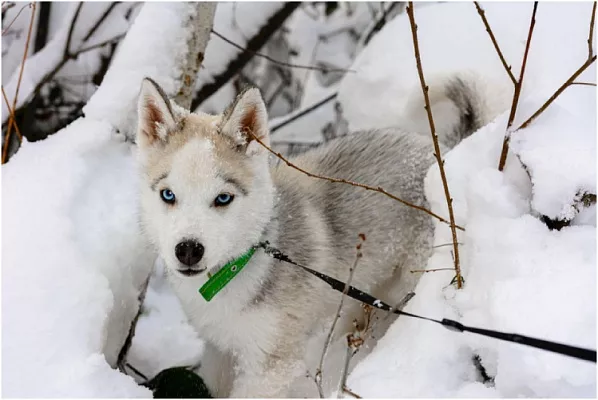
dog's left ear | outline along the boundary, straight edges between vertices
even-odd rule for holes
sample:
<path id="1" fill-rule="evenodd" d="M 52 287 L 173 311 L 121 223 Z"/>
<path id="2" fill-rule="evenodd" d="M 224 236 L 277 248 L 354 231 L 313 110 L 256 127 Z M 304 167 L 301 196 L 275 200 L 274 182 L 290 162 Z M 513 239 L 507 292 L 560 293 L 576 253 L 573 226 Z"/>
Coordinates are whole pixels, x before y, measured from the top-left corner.
<path id="1" fill-rule="evenodd" d="M 224 114 L 220 132 L 232 138 L 238 146 L 238 150 L 251 154 L 265 150 L 261 144 L 257 143 L 254 136 L 258 138 L 260 141 L 269 146 L 269 135 L 267 111 L 259 89 L 255 88 L 249 88 L 238 95 L 236 99 Z"/>

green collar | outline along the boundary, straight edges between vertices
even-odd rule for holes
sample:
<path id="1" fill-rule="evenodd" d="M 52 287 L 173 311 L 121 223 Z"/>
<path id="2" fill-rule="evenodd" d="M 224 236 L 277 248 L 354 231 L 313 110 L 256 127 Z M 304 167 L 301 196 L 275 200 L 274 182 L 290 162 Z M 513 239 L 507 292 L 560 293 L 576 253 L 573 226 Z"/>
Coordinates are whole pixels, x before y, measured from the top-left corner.
<path id="1" fill-rule="evenodd" d="M 224 265 L 220 270 L 213 275 L 208 273 L 209 280 L 199 289 L 199 292 L 206 301 L 208 302 L 220 291 L 242 270 L 252 257 L 256 250 L 256 246 L 252 246 L 246 253 Z"/>

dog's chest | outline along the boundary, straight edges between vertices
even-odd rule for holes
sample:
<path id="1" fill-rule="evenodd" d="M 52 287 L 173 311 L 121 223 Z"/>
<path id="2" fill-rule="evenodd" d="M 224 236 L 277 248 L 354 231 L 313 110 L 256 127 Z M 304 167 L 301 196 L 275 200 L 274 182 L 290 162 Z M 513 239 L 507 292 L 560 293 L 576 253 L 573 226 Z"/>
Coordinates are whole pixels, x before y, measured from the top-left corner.
<path id="1" fill-rule="evenodd" d="M 266 306 L 262 307 L 246 307 L 240 302 L 223 297 L 207 302 L 195 291 L 191 294 L 180 287 L 176 292 L 191 323 L 201 337 L 209 341 L 222 350 L 237 353 L 269 352 L 273 349 L 279 320 L 276 310 Z"/>

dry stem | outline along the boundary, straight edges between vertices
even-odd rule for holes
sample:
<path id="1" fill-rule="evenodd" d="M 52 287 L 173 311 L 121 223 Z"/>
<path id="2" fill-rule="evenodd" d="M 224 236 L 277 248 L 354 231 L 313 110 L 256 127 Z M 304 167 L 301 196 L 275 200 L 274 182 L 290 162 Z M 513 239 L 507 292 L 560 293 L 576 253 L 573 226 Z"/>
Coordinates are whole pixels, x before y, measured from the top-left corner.
<path id="1" fill-rule="evenodd" d="M 15 96 L 13 100 L 12 111 L 9 118 L 2 157 L 2 165 L 6 162 L 12 129 L 13 125 L 16 126 L 16 121 L 14 115 L 14 111 L 16 107 L 18 96 L 23 74 L 23 72 L 28 53 L 32 30 L 35 17 L 35 11 L 36 7 L 35 3 L 31 3 L 31 17 L 27 36 L 25 46 L 23 57 L 20 68 L 19 75 L 15 92 Z M 21 138 L 20 131 L 19 133 L 19 138 Z M 16 127 L 15 130 L 19 130 Z"/>
<path id="2" fill-rule="evenodd" d="M 588 42 L 588 56 L 586 60 L 557 90 L 539 109 L 520 126 L 517 130 L 528 127 L 534 120 L 552 104 L 564 90 L 573 84 L 576 78 L 580 75 L 590 66 L 596 61 L 596 55 L 594 55 L 592 43 L 593 41 L 593 35 L 597 3 L 594 1 L 592 12 L 589 31 Z"/>
<path id="3" fill-rule="evenodd" d="M 320 397 L 320 398 L 324 398 L 323 388 L 322 387 L 322 372 L 323 364 L 333 337 L 334 331 L 337 323 L 340 317 L 345 298 L 352 280 L 355 269 L 362 256 L 362 245 L 365 240 L 365 234 L 359 234 L 359 241 L 356 247 L 356 254 L 354 262 L 349 271 L 349 276 L 341 297 L 337 311 L 329 332 L 323 349 L 318 367 L 315 373 L 314 379 L 316 383 Z"/>
<path id="4" fill-rule="evenodd" d="M 9 112 L 10 116 L 13 120 L 15 120 L 14 124 L 15 130 L 20 141 L 22 140 L 22 136 L 15 119 L 14 115 L 14 111 L 10 105 L 5 91 L 3 85 L 2 87 L 2 92 L 5 103 Z"/>
<path id="5" fill-rule="evenodd" d="M 331 72 L 356 72 L 350 69 L 336 68 L 329 68 L 313 66 L 305 65 L 299 65 L 285 62 L 274 59 L 267 55 L 245 48 L 220 34 L 212 29 L 211 31 L 213 34 L 229 44 L 242 51 L 248 52 L 253 55 L 259 57 L 263 58 L 275 64 L 291 68 L 313 70 L 321 71 L 326 73 Z"/>
<path id="6" fill-rule="evenodd" d="M 350 390 L 349 388 L 345 386 L 343 389 L 343 392 L 348 394 L 358 399 L 362 399 L 363 398 L 359 395 Z"/>
<path id="7" fill-rule="evenodd" d="M 516 87 L 517 81 L 513 74 L 511 70 L 511 66 L 509 66 L 505 59 L 503 54 L 498 44 L 491 28 L 486 18 L 485 14 L 485 10 L 481 7 L 477 1 L 474 1 L 475 6 L 485 26 L 487 33 L 488 33 L 496 51 L 504 67 L 512 82 Z"/>
<path id="8" fill-rule="evenodd" d="M 454 268 L 437 268 L 439 269 L 421 270 L 410 270 L 410 273 L 424 273 L 440 271 L 448 270 L 449 271 L 454 271 Z"/>
<path id="9" fill-rule="evenodd" d="M 533 32 L 535 24 L 535 17 L 538 3 L 537 0 L 534 4 L 527 40 L 522 62 L 519 79 L 515 85 L 514 94 L 504 139 L 499 161 L 498 170 L 502 171 L 506 163 L 511 133 L 512 133 L 511 129 L 515 116 L 518 104 L 523 83 L 524 74 Z"/>
<path id="10" fill-rule="evenodd" d="M 407 9 L 412 33 L 414 49 L 418 73 L 425 101 L 425 109 L 427 113 L 429 124 L 434 145 L 435 153 L 444 189 L 448 209 L 455 256 L 455 270 L 457 278 L 457 286 L 460 290 L 462 286 L 461 272 L 459 263 L 458 242 L 454 215 L 450 193 L 444 169 L 444 163 L 441 157 L 441 153 L 437 135 L 435 129 L 428 93 L 428 87 L 425 82 L 419 48 L 417 33 L 417 27 L 415 21 L 413 7 L 413 2 L 409 2 Z"/>
<path id="11" fill-rule="evenodd" d="M 31 3 L 23 5 L 17 14 L 9 24 L 3 31 L 2 29 L 2 35 L 5 35 L 11 27 L 21 14 L 24 9 L 31 6 Z"/>
<path id="12" fill-rule="evenodd" d="M 312 173 L 301 168 L 292 163 L 281 154 L 273 150 L 260 139 L 248 130 L 246 133 L 251 136 L 252 139 L 256 140 L 259 144 L 285 163 L 290 167 L 297 170 L 310 177 L 324 180 L 335 183 L 342 183 L 381 193 L 403 204 L 424 212 L 444 223 L 449 224 L 449 221 L 429 210 L 425 208 L 406 201 L 388 192 L 380 187 L 375 187 L 343 179 L 325 176 Z M 462 227 L 455 225 L 456 228 L 465 231 Z"/>

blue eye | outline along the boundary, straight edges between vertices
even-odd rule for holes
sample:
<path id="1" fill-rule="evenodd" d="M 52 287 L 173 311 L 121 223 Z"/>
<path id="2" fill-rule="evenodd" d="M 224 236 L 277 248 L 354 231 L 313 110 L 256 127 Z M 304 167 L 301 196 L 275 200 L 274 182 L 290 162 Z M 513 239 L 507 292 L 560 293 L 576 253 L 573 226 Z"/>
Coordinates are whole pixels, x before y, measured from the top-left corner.
<path id="1" fill-rule="evenodd" d="M 219 206 L 225 206 L 229 204 L 233 201 L 234 197 L 232 194 L 226 193 L 220 193 L 216 198 L 214 202 L 214 205 L 218 207 Z"/>
<path id="2" fill-rule="evenodd" d="M 160 195 L 163 201 L 169 204 L 173 204 L 175 201 L 175 196 L 173 192 L 169 189 L 165 189 L 160 191 Z"/>

